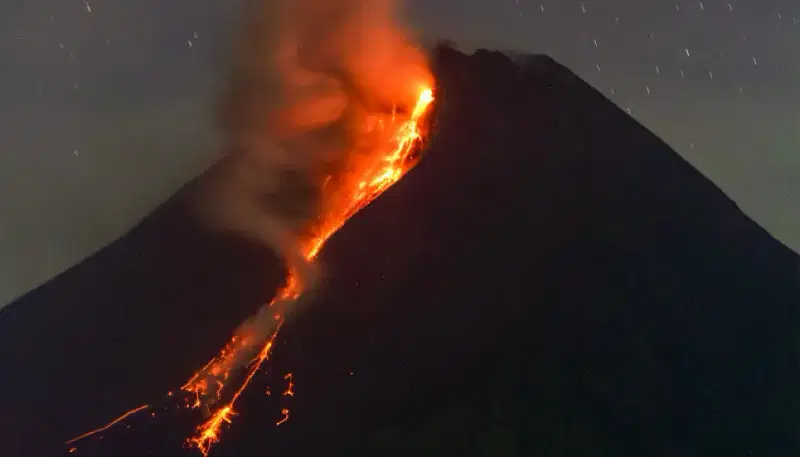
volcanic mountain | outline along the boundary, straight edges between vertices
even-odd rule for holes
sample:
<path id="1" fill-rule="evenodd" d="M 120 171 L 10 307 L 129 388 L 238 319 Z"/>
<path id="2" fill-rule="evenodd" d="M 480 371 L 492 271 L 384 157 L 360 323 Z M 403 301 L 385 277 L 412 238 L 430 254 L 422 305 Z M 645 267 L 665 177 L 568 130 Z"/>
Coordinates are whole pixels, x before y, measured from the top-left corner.
<path id="1" fill-rule="evenodd" d="M 352 218 L 321 253 L 326 278 L 318 298 L 287 323 L 265 368 L 239 402 L 239 411 L 210 455 L 244 455 L 683 456 L 797 456 L 800 409 L 797 331 L 800 326 L 800 259 L 741 212 L 731 200 L 664 143 L 562 65 L 543 55 L 510 58 L 498 52 L 478 51 L 471 56 L 441 45 L 433 55 L 437 89 L 430 136 L 421 162 L 374 203 Z M 186 204 L 197 184 L 193 182 L 120 240 L 3 309 L 0 319 L 1 388 L 0 429 L 5 456 L 37 456 L 70 450 L 61 443 L 143 403 L 160 405 L 76 444 L 75 455 L 180 455 L 193 424 L 165 397 L 225 344 L 234 328 L 274 294 L 286 274 L 273 254 L 231 236 L 206 232 L 191 219 Z"/>

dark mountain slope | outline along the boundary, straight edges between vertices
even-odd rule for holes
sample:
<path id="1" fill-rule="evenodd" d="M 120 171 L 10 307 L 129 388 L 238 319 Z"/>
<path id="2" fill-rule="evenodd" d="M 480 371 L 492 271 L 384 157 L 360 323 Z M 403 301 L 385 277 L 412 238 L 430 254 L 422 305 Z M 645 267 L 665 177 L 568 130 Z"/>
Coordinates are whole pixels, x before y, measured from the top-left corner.
<path id="1" fill-rule="evenodd" d="M 468 57 L 444 46 L 436 51 L 437 103 L 432 138 L 422 163 L 336 235 L 323 254 L 328 273 L 325 293 L 286 328 L 267 371 L 239 403 L 240 414 L 211 455 L 324 455 L 749 456 L 794 456 L 800 451 L 796 435 L 800 413 L 797 331 L 800 300 L 799 258 L 751 221 L 727 197 L 662 142 L 569 71 L 547 57 L 535 56 L 513 62 L 501 54 L 482 51 Z M 218 320 L 200 320 L 218 339 L 271 288 L 257 283 L 257 253 L 197 235 L 191 247 L 199 252 L 188 266 L 163 253 L 153 278 L 174 278 L 172 297 L 156 287 L 107 288 L 106 302 L 132 289 L 169 299 L 170 317 L 160 321 L 188 342 L 192 326 L 176 324 L 200 294 Z M 10 327 L 21 329 L 52 322 L 51 299 L 69 297 L 77 310 L 58 319 L 63 328 L 83 317 L 85 337 L 100 342 L 121 332 L 130 336 L 123 348 L 161 383 L 206 356 L 217 340 L 195 350 L 174 346 L 158 332 L 138 333 L 133 321 L 121 321 L 120 330 L 103 335 L 100 308 L 83 311 L 86 288 L 47 293 L 48 284 L 2 314 L 0 339 Z M 140 417 L 79 448 L 81 455 L 176 455 L 185 426 Z M 296 397 L 263 394 L 265 384 L 280 393 L 287 370 L 294 374 Z M 69 400 L 90 398 L 94 394 L 76 381 L 87 375 L 78 371 Z M 83 410 L 85 415 L 115 414 L 95 400 Z M 212 303 L 236 292 L 240 305 L 215 308 Z M 52 419 L 52 437 L 79 427 Z M 146 338 L 164 350 L 155 358 L 143 357 Z M 64 398 L 60 385 L 43 386 L 45 398 Z M 129 406 L 155 389 L 143 388 L 126 394 Z M 274 428 L 282 407 L 291 409 L 291 421 Z M 30 364 L 47 357 L 34 345 L 27 354 Z M 158 245 L 164 229 L 152 230 L 147 246 Z M 77 346 L 64 338 L 60 352 L 71 355 Z M 203 261 L 206 251 L 226 258 L 224 262 Z M 43 392 L 20 383 L 20 396 Z M 96 262 L 106 271 L 120 260 L 110 259 Z M 29 379 L 24 370 L 14 370 L 12 379 Z M 154 299 L 140 294 L 126 305 Z M 215 269 L 197 281 L 198 270 Z"/>
<path id="2" fill-rule="evenodd" d="M 190 216 L 188 200 L 197 186 L 192 183 L 142 222 L 128 234 L 47 283 L 0 310 L 0 360 L 4 368 L 0 388 L 8 394 L 0 411 L 0 436 L 4 443 L 4 455 L 35 455 L 39 445 L 62 442 L 76 432 L 81 433 L 134 406 L 162 398 L 167 391 L 181 385 L 195 369 L 204 364 L 229 338 L 232 330 L 271 296 L 283 280 L 284 268 L 270 252 L 227 236 L 202 231 Z"/>
<path id="3" fill-rule="evenodd" d="M 433 140 L 423 162 L 376 204 L 353 219 L 325 252 L 332 276 L 327 299 L 296 322 L 299 331 L 278 354 L 295 353 L 290 366 L 296 378 L 335 398 L 329 401 L 306 392 L 298 399 L 316 410 L 336 411 L 298 434 L 284 449 L 329 433 L 328 450 L 343 440 L 341 428 L 323 425 L 349 423 L 355 437 L 363 437 L 383 411 L 394 423 L 425 420 L 438 408 L 462 404 L 452 415 L 462 418 L 474 403 L 492 403 L 486 415 L 497 409 L 529 439 L 526 455 L 795 455 L 800 450 L 796 437 L 800 408 L 793 386 L 800 380 L 797 340 L 800 267 L 799 258 L 750 220 L 721 191 L 651 133 L 570 72 L 547 57 L 535 56 L 514 64 L 500 53 L 479 52 L 469 57 L 444 48 L 437 52 L 438 110 Z M 346 365 L 363 374 L 352 388 L 332 388 L 333 378 L 318 365 L 301 372 L 313 357 L 331 359 L 332 370 Z M 358 347 L 368 355 L 344 356 Z M 460 439 L 474 454 L 479 445 Z"/>

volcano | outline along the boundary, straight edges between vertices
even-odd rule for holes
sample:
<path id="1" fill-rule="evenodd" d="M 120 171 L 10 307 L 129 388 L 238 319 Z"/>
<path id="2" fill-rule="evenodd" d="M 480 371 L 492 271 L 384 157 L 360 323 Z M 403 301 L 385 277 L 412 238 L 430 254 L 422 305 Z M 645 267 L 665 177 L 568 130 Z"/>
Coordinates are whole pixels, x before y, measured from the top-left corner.
<path id="1" fill-rule="evenodd" d="M 325 455 L 602 456 L 798 456 L 800 366 L 796 331 L 800 326 L 800 259 L 740 211 L 722 192 L 658 138 L 566 68 L 545 55 L 511 57 L 482 49 L 469 56 L 443 44 L 433 52 L 436 100 L 424 157 L 406 176 L 348 222 L 328 243 L 320 256 L 325 273 L 319 297 L 287 322 L 275 345 L 274 355 L 241 398 L 239 411 L 210 455 Z M 3 401 L 0 418 L 3 456 L 74 455 L 195 455 L 183 441 L 194 425 L 168 394 L 224 345 L 237 325 L 274 295 L 288 273 L 274 254 L 234 236 L 204 231 L 191 217 L 189 200 L 205 178 L 201 175 L 121 239 L 3 309 L 0 320 Z M 62 443 L 142 403 L 153 406 L 70 446 Z"/>

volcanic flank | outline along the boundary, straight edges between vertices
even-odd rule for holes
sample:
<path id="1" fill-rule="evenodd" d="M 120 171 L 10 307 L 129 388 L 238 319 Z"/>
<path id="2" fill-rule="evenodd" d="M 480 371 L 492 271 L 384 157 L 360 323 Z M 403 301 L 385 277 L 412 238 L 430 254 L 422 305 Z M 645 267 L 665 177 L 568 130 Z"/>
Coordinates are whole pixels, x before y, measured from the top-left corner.
<path id="1" fill-rule="evenodd" d="M 744 215 L 733 202 L 656 137 L 564 67 L 544 55 L 510 59 L 501 53 L 480 51 L 469 57 L 443 45 L 434 52 L 433 70 L 437 84 L 431 134 L 422 161 L 374 203 L 354 216 L 330 241 L 320 257 L 326 273 L 317 299 L 284 328 L 271 360 L 239 402 L 239 414 L 212 455 L 312 455 L 797 456 L 800 402 L 794 390 L 800 383 L 797 341 L 800 263 L 797 257 Z M 75 455 L 177 455 L 187 451 L 183 440 L 194 425 L 181 409 L 161 399 L 224 345 L 234 328 L 274 294 L 286 274 L 276 257 L 252 244 L 199 229 L 185 207 L 196 186 L 191 184 L 126 236 L 3 310 L 0 320 L 3 375 L 2 437 L 6 455 L 47 455 L 67 440 L 145 402 L 157 405 L 145 414 L 135 415 L 79 445 Z M 291 419 L 276 428 L 287 409 Z"/>

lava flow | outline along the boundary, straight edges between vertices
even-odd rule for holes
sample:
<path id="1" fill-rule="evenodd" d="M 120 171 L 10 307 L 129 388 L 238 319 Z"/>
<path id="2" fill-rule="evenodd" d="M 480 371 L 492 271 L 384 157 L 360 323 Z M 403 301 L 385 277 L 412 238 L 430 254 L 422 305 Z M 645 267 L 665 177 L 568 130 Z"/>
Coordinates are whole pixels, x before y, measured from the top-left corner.
<path id="1" fill-rule="evenodd" d="M 327 240 L 351 217 L 404 176 L 419 161 L 419 147 L 424 134 L 423 121 L 433 101 L 433 90 L 429 87 L 422 87 L 413 110 L 401 121 L 394 112 L 386 122 L 373 123 L 375 127 L 387 130 L 389 141 L 371 156 L 379 158 L 370 164 L 360 163 L 347 173 L 346 181 L 339 186 L 335 194 L 328 200 L 330 205 L 320 219 L 314 236 L 306 240 L 302 245 L 304 255 L 309 261 L 314 260 Z M 190 397 L 186 405 L 191 408 L 207 408 L 214 411 L 207 420 L 197 428 L 196 433 L 186 441 L 206 456 L 212 445 L 218 441 L 222 424 L 229 423 L 236 414 L 234 405 L 253 379 L 264 361 L 268 359 L 284 318 L 279 309 L 274 315 L 277 322 L 275 329 L 266 341 L 258 341 L 251 335 L 236 334 L 219 354 L 196 373 L 180 389 Z M 301 296 L 298 282 L 290 271 L 285 287 L 277 293 L 268 308 L 284 307 L 296 302 Z M 224 404 L 220 404 L 224 390 L 232 380 L 236 366 L 234 362 L 244 354 L 256 353 L 252 357 L 244 377 Z M 85 433 L 66 442 L 71 444 L 108 429 L 135 413 L 148 409 L 150 405 L 143 405 L 127 412 L 106 425 Z M 289 410 L 284 408 L 277 425 L 283 424 L 289 417 Z M 293 395 L 290 376 L 288 394 Z"/>
<path id="2" fill-rule="evenodd" d="M 315 235 L 304 242 L 302 246 L 305 257 L 309 260 L 315 259 L 326 241 L 351 217 L 395 183 L 418 162 L 418 157 L 414 154 L 423 134 L 422 121 L 433 100 L 433 90 L 429 87 L 423 87 L 420 91 L 417 101 L 407 120 L 400 122 L 394 112 L 387 125 L 378 121 L 377 126 L 390 129 L 391 139 L 384 153 L 376 154 L 380 161 L 349 172 L 349 181 L 340 187 L 332 202 L 340 202 L 327 209 L 315 231 Z M 277 313 L 274 318 L 280 322 L 266 343 L 257 342 L 247 336 L 236 335 L 219 355 L 194 375 L 181 389 L 195 396 L 194 406 L 212 406 L 219 399 L 226 382 L 231 375 L 232 361 L 240 356 L 240 351 L 252 351 L 255 345 L 263 344 L 257 355 L 251 360 L 246 376 L 227 402 L 216 408 L 211 417 L 198 427 L 196 434 L 187 441 L 206 455 L 219 436 L 222 425 L 230 422 L 235 413 L 234 404 L 249 384 L 263 363 L 269 356 L 283 319 L 281 314 Z M 297 300 L 301 293 L 291 272 L 286 285 L 276 296 L 270 306 L 281 303 L 285 306 Z M 283 418 L 277 424 L 282 424 L 288 417 L 288 410 L 283 410 Z M 210 388 L 213 382 L 214 394 Z"/>

